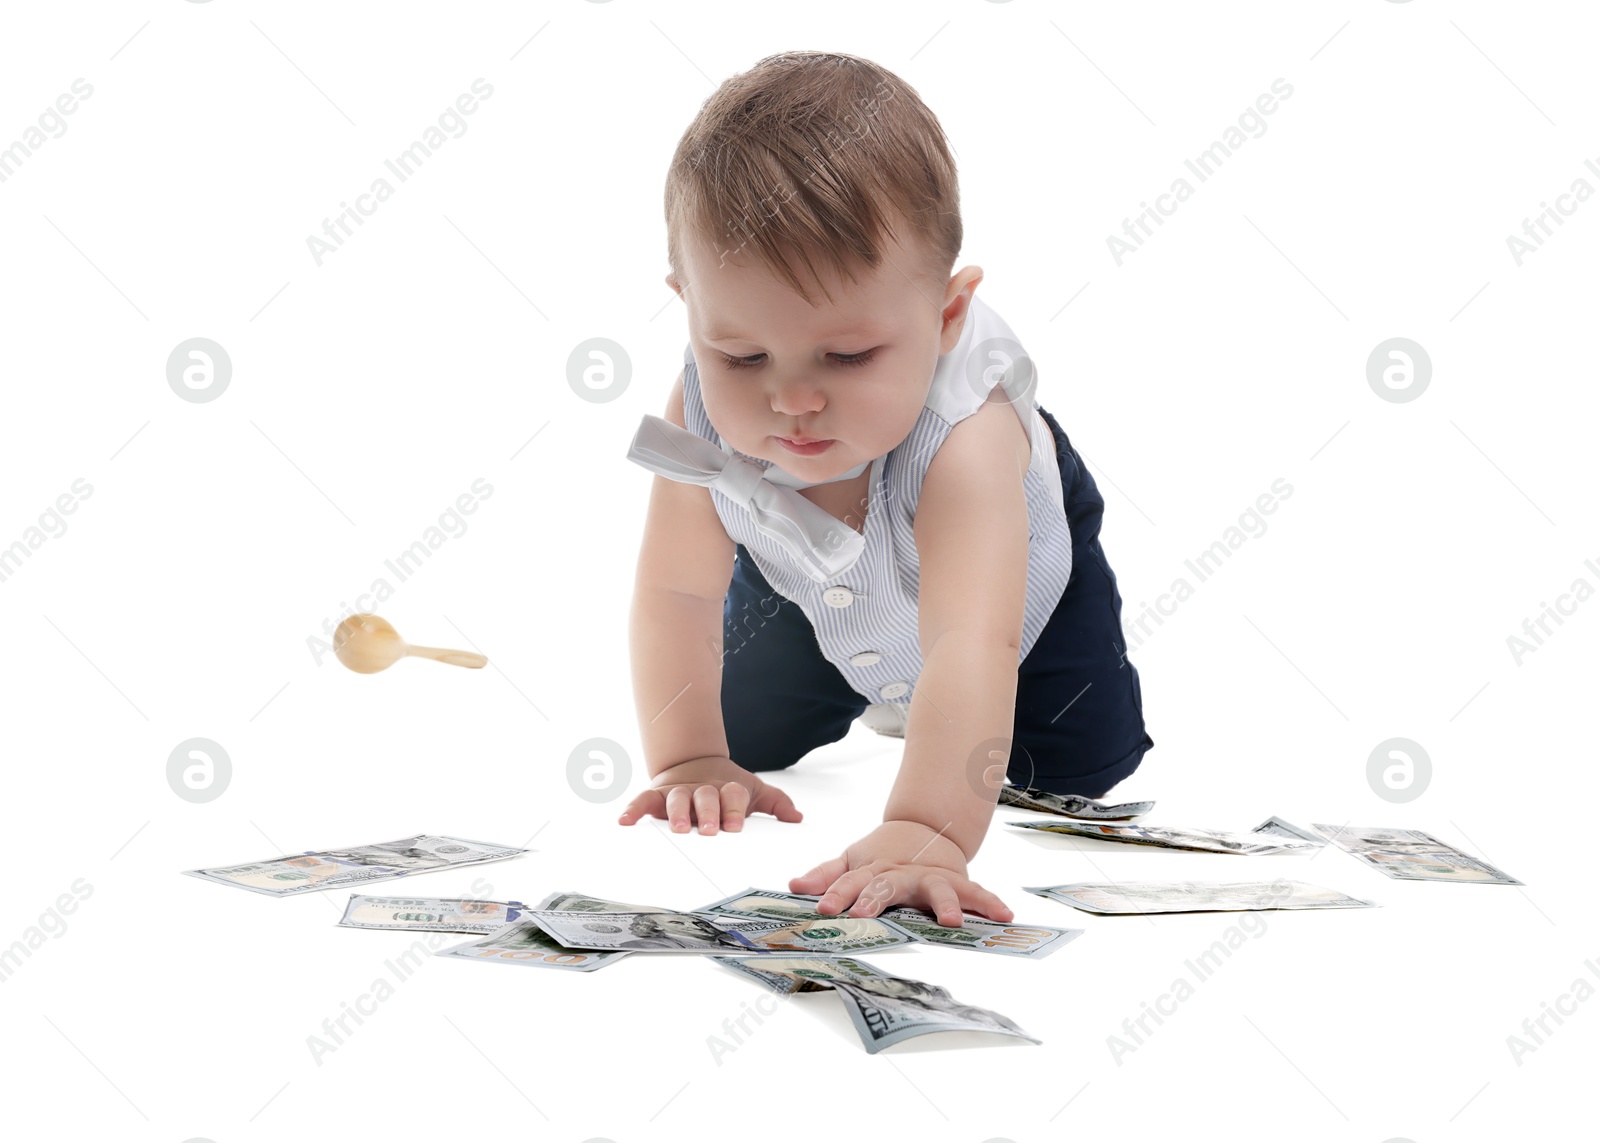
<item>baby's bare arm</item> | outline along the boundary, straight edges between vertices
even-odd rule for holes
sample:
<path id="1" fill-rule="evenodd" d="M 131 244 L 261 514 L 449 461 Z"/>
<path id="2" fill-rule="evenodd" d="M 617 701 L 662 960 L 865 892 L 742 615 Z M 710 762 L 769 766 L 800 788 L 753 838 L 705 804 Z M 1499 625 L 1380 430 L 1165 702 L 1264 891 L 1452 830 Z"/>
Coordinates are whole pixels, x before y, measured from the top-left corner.
<path id="1" fill-rule="evenodd" d="M 839 855 L 789 882 L 792 893 L 819 894 L 818 911 L 827 915 L 847 909 L 855 916 L 873 916 L 899 901 L 933 912 L 943 926 L 960 926 L 963 909 L 1009 923 L 1013 914 L 1000 898 L 971 879 L 967 870 L 993 818 L 998 787 L 1005 777 L 1015 718 L 1015 700 L 1029 556 L 1029 525 L 1024 481 L 1030 458 L 1028 434 L 1010 406 L 993 402 L 955 425 L 926 471 L 914 526 L 920 565 L 918 616 L 924 663 L 911 701 L 903 759 L 884 813 L 884 823 Z"/>
<path id="2" fill-rule="evenodd" d="M 709 489 L 655 476 L 638 562 L 630 619 L 630 649 L 634 694 L 648 771 L 652 778 L 680 762 L 709 756 L 727 756 L 728 748 L 720 705 L 723 602 L 731 577 L 735 546 L 716 515 Z M 665 419 L 684 428 L 682 376 L 681 372 L 669 396 Z"/>
<path id="3" fill-rule="evenodd" d="M 634 798 L 619 817 L 619 824 L 632 825 L 645 817 L 666 818 L 674 832 L 687 832 L 695 819 L 704 834 L 740 830 L 748 813 L 767 813 L 789 823 L 803 818 L 787 795 L 730 759 L 721 708 L 723 607 L 736 549 L 716 513 L 708 489 L 657 476 L 652 489 L 630 617 L 630 646 L 635 699 L 651 786 Z M 669 397 L 666 420 L 685 428 L 681 374 Z"/>
<path id="4" fill-rule="evenodd" d="M 921 563 L 919 630 L 925 663 L 912 696 L 903 758 L 884 819 L 918 821 L 954 840 L 970 859 L 977 852 L 992 820 L 1011 745 L 1029 555 L 1029 526 L 1024 481 L 1030 458 L 1028 438 L 1014 410 L 1005 403 L 991 403 L 956 425 L 928 467 L 914 527 Z"/>

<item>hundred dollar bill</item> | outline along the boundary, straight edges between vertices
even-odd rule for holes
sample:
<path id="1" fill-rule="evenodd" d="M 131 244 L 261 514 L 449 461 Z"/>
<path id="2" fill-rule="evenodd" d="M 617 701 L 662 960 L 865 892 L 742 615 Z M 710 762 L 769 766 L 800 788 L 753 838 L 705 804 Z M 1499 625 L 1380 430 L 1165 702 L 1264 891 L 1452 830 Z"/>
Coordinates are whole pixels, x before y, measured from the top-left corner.
<path id="1" fill-rule="evenodd" d="M 1339 848 L 1392 878 L 1516 885 L 1524 884 L 1485 861 L 1470 855 L 1422 831 L 1376 827 L 1336 826 L 1313 822 L 1313 828 L 1325 834 Z"/>
<path id="2" fill-rule="evenodd" d="M 1326 838 L 1292 824 L 1274 814 L 1252 829 L 1251 833 L 1264 833 L 1279 836 L 1299 839 L 1308 841 L 1319 847 L 1325 846 L 1327 842 Z"/>
<path id="3" fill-rule="evenodd" d="M 910 906 L 898 906 L 883 911 L 875 917 L 906 933 L 920 942 L 998 954 L 1039 959 L 1082 934 L 1083 930 L 1072 930 L 998 922 L 966 912 L 961 927 L 946 927 L 932 914 Z M 700 911 L 724 915 L 831 921 L 839 920 L 841 915 L 826 915 L 814 911 L 819 897 L 750 888 L 703 907 Z"/>
<path id="4" fill-rule="evenodd" d="M 508 964 L 563 969 L 584 972 L 592 971 L 631 954 L 624 951 L 601 951 L 570 948 L 559 943 L 530 919 L 525 916 L 487 935 L 439 950 L 435 955 L 496 964 Z"/>
<path id="5" fill-rule="evenodd" d="M 782 994 L 830 990 L 837 979 L 881 978 L 886 975 L 863 962 L 849 957 L 826 958 L 818 957 L 780 957 L 776 956 L 744 957 L 733 955 L 713 954 L 708 959 L 757 981 L 775 992 Z"/>
<path id="6" fill-rule="evenodd" d="M 1219 883 L 1192 881 L 1158 882 L 1076 883 L 1045 887 L 1023 887 L 1028 891 L 1090 913 L 1113 915 L 1213 911 L 1250 911 L 1272 909 L 1312 909 L 1374 907 L 1374 902 L 1354 898 L 1339 891 L 1292 880 Z"/>
<path id="7" fill-rule="evenodd" d="M 1054 822 L 1033 820 L 1004 823 L 1011 826 L 1106 840 L 1178 849 L 1239 854 L 1264 854 L 1307 850 L 1315 848 L 1311 843 L 1297 839 L 1271 837 L 1264 834 L 1239 834 L 1216 830 L 1136 825 L 1114 825 L 1083 822 Z"/>
<path id="8" fill-rule="evenodd" d="M 972 1031 L 995 1032 L 1041 1043 L 1008 1018 L 996 1012 L 960 1002 L 942 987 L 885 973 L 852 958 L 746 958 L 713 955 L 715 961 L 754 978 L 777 992 L 794 992 L 830 988 L 839 993 L 869 1054 L 912 1037 L 939 1031 Z M 786 987 L 781 981 L 785 976 L 793 982 Z"/>
<path id="9" fill-rule="evenodd" d="M 1015 922 L 998 922 L 964 911 L 961 927 L 947 927 L 938 922 L 934 915 L 912 906 L 896 906 L 879 914 L 880 919 L 887 919 L 923 942 L 940 946 L 1022 958 L 1041 959 L 1083 934 L 1084 930 L 1020 924 Z"/>
<path id="10" fill-rule="evenodd" d="M 740 916 L 751 916 L 781 919 L 801 919 L 812 920 L 832 918 L 816 911 L 815 907 L 820 897 L 757 889 L 752 887 L 702 907 L 695 911 Z"/>
<path id="11" fill-rule="evenodd" d="M 800 921 L 853 922 L 865 919 L 883 922 L 882 914 L 877 918 L 855 918 L 845 914 L 822 914 L 816 910 L 819 896 L 749 888 L 695 911 L 727 916 Z M 914 935 L 892 921 L 884 922 L 889 930 L 914 940 Z"/>
<path id="12" fill-rule="evenodd" d="M 672 911 L 653 906 L 622 903 L 571 892 L 553 892 L 546 897 L 535 907 L 539 909 L 568 912 L 638 912 L 651 913 Z"/>
<path id="13" fill-rule="evenodd" d="M 775 956 L 745 957 L 735 955 L 713 954 L 708 959 L 754 980 L 776 993 L 785 994 L 832 990 L 832 981 L 842 975 L 855 976 L 883 975 L 863 963 L 848 957 L 829 958 L 779 957 Z"/>
<path id="14" fill-rule="evenodd" d="M 561 943 L 574 948 L 674 952 L 739 952 L 753 955 L 766 952 L 842 954 L 911 944 L 914 939 L 893 925 L 870 918 L 830 917 L 817 920 L 783 920 L 701 912 L 602 912 L 580 913 L 530 909 L 525 914 Z"/>
<path id="15" fill-rule="evenodd" d="M 340 926 L 365 929 L 392 929 L 489 934 L 519 918 L 524 905 L 519 901 L 504 902 L 472 899 L 379 897 L 351 894 L 343 918 L 337 922 Z"/>
<path id="16" fill-rule="evenodd" d="M 527 853 L 525 849 L 435 835 L 416 835 L 394 841 L 363 845 L 340 850 L 312 851 L 243 864 L 181 871 L 186 874 L 267 895 L 279 897 L 390 880 L 415 874 L 503 860 Z"/>
<path id="17" fill-rule="evenodd" d="M 1000 788 L 998 805 L 1052 813 L 1073 818 L 1103 820 L 1129 819 L 1149 812 L 1154 808 L 1155 801 L 1140 801 L 1111 805 L 1084 796 L 1061 795 L 1031 787 L 1019 787 L 1008 784 Z"/>
<path id="18" fill-rule="evenodd" d="M 1041 1042 L 1004 1015 L 989 1009 L 962 1003 L 941 987 L 903 978 L 891 977 L 883 981 L 865 982 L 836 982 L 834 987 L 848 1001 L 847 1008 L 867 1051 L 873 1053 L 912 1037 L 938 1031 L 973 1031 L 998 1033 L 1017 1037 L 1037 1044 Z"/>

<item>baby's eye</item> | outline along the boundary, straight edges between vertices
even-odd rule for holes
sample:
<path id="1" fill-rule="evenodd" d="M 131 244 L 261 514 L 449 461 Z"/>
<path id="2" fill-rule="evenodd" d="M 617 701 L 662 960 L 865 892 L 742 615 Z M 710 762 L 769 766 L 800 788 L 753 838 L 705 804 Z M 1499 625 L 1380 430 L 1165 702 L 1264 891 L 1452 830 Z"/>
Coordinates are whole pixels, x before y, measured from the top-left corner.
<path id="1" fill-rule="evenodd" d="M 869 350 L 853 354 L 834 354 L 837 363 L 846 366 L 863 366 L 874 360 L 874 351 Z M 724 364 L 729 370 L 754 367 L 759 364 L 764 354 L 751 355 L 747 357 L 733 357 L 726 354 L 721 354 Z"/>

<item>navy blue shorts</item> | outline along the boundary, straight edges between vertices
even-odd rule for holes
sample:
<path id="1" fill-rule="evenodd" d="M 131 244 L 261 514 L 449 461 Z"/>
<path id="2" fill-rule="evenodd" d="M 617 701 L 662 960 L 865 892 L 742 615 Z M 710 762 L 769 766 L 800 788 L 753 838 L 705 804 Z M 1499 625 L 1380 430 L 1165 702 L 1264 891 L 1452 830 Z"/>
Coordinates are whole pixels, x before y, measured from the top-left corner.
<path id="1" fill-rule="evenodd" d="M 1132 773 L 1155 742 L 1145 730 L 1139 674 L 1127 657 L 1120 619 L 1121 597 L 1098 538 L 1105 504 L 1089 471 L 1053 415 L 1039 409 L 1055 439 L 1074 554 L 1072 572 L 1063 596 L 1019 669 L 1009 781 L 1058 793 L 1100 797 Z M 799 606 L 772 588 L 742 545 L 737 545 L 734 570 L 725 602 L 725 648 L 722 681 L 722 710 L 731 759 L 751 772 L 787 768 L 814 748 L 842 739 L 868 703 L 822 655 L 812 626 Z"/>

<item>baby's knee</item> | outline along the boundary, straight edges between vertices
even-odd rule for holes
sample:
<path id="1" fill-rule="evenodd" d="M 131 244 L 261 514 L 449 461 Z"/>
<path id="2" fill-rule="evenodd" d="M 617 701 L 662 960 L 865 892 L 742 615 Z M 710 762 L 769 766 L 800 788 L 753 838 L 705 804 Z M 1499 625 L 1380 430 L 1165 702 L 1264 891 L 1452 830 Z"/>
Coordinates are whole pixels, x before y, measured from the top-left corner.
<path id="1" fill-rule="evenodd" d="M 1111 761 L 1097 766 L 1093 760 L 1088 760 L 1088 768 L 1083 768 L 1084 759 L 1078 756 L 1079 768 L 1069 770 L 1035 765 L 1035 758 L 1025 750 L 1014 751 L 1009 777 L 1012 783 L 1019 786 L 1027 785 L 1063 796 L 1076 795 L 1099 800 L 1138 769 L 1145 755 L 1155 744 L 1146 731 L 1134 748 Z M 1047 757 L 1046 751 L 1040 750 L 1040 757 Z"/>
<path id="2" fill-rule="evenodd" d="M 752 772 L 768 772 L 786 769 L 793 766 L 800 758 L 781 751 L 757 751 L 733 755 L 733 762 Z"/>

